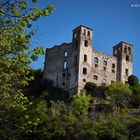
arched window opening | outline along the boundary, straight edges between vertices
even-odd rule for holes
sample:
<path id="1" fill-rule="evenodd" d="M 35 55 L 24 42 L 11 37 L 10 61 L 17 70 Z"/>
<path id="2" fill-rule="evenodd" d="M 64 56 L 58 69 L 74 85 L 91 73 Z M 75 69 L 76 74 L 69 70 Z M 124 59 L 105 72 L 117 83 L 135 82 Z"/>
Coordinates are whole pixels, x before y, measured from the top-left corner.
<path id="1" fill-rule="evenodd" d="M 65 58 L 66 57 L 68 56 L 68 52 L 66 50 L 64 53 Z"/>
<path id="2" fill-rule="evenodd" d="M 122 51 L 122 47 L 119 47 L 117 51 L 120 52 Z"/>
<path id="3" fill-rule="evenodd" d="M 63 68 L 64 70 L 67 69 L 67 61 L 64 61 Z"/>
<path id="4" fill-rule="evenodd" d="M 74 38 L 77 38 L 77 33 L 74 33 Z"/>
<path id="5" fill-rule="evenodd" d="M 125 46 L 124 51 L 124 53 L 127 53 L 127 46 Z"/>
<path id="6" fill-rule="evenodd" d="M 84 29 L 83 35 L 86 35 L 86 30 Z"/>
<path id="7" fill-rule="evenodd" d="M 128 51 L 130 55 L 131 53 L 131 48 L 129 46 Z"/>
<path id="8" fill-rule="evenodd" d="M 107 61 L 104 60 L 103 63 L 104 66 L 107 66 Z"/>
<path id="9" fill-rule="evenodd" d="M 89 30 L 87 36 L 91 37 L 90 36 L 90 32 Z"/>
<path id="10" fill-rule="evenodd" d="M 88 42 L 89 41 L 85 40 L 84 45 L 86 47 L 88 47 Z"/>
<path id="11" fill-rule="evenodd" d="M 117 48 L 115 51 L 115 54 L 117 54 Z"/>
<path id="12" fill-rule="evenodd" d="M 97 63 L 98 63 L 98 58 L 96 57 L 94 57 L 94 62 Z"/>

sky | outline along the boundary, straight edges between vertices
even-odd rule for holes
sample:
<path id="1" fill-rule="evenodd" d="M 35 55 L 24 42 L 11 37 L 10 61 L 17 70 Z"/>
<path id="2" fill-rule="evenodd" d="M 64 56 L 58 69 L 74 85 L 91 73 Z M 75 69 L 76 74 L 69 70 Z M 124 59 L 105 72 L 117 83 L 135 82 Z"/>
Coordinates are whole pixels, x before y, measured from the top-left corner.
<path id="1" fill-rule="evenodd" d="M 41 8 L 45 8 L 49 4 L 53 4 L 56 10 L 48 17 L 42 18 L 37 21 L 34 25 L 37 30 L 37 34 L 33 38 L 31 42 L 32 47 L 40 46 L 44 46 L 44 48 L 50 48 L 56 45 L 62 44 L 62 43 L 66 42 L 68 43 L 72 41 L 72 30 L 80 25 L 84 25 L 93 29 L 93 49 L 98 50 L 101 52 L 104 52 L 112 56 L 112 47 L 122 41 L 127 42 L 134 45 L 133 52 L 133 74 L 137 76 L 140 80 L 140 0 L 41 0 L 37 4 L 33 4 L 33 6 L 37 6 Z M 39 69 L 39 68 L 43 69 L 45 57 L 44 55 L 39 57 L 39 59 L 31 64 L 31 67 L 35 69 Z"/>

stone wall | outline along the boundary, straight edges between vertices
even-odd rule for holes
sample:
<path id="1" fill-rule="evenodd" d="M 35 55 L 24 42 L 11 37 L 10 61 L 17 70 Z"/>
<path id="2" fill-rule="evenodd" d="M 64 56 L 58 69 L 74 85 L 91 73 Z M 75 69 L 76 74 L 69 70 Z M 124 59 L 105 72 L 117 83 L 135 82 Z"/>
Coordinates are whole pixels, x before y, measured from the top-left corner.
<path id="1" fill-rule="evenodd" d="M 46 49 L 45 61 L 44 66 L 44 77 L 53 81 L 55 86 L 61 87 L 65 90 L 69 91 L 69 93 L 79 92 L 83 89 L 86 82 L 93 82 L 97 84 L 98 86 L 101 85 L 108 85 L 112 83 L 112 82 L 119 81 L 126 82 L 128 77 L 128 76 L 132 74 L 132 45 L 125 42 L 121 42 L 115 46 L 113 48 L 113 56 L 108 55 L 105 53 L 101 53 L 92 49 L 92 34 L 93 30 L 87 27 L 81 25 L 79 26 L 73 30 L 72 41 L 71 43 L 64 43 L 58 46 L 54 46 L 53 48 Z M 128 56 L 129 60 L 128 62 L 127 58 Z"/>
<path id="2" fill-rule="evenodd" d="M 88 82 L 93 82 L 97 84 L 98 86 L 101 85 L 107 85 L 111 84 L 111 83 L 116 81 L 116 77 L 117 63 L 117 58 L 112 56 L 110 56 L 104 53 L 100 53 L 97 51 L 93 51 L 91 55 L 90 57 L 89 55 L 91 62 L 89 63 L 85 63 L 84 61 L 82 62 L 80 67 L 81 67 L 80 79 L 79 83 L 80 81 L 80 86 L 83 88 L 87 81 Z M 87 68 L 87 75 L 83 74 L 83 68 Z M 106 63 L 103 62 L 105 61 Z M 97 60 L 99 61 L 96 61 Z"/>
<path id="3" fill-rule="evenodd" d="M 76 63 L 78 64 L 77 52 L 75 51 L 75 47 L 73 43 L 63 43 L 62 45 L 56 46 L 52 48 L 48 49 L 46 49 L 45 61 L 44 66 L 44 77 L 48 79 L 53 81 L 55 87 L 56 86 L 63 88 L 63 89 L 68 91 L 73 92 L 76 90 L 77 86 L 78 68 L 76 65 Z"/>

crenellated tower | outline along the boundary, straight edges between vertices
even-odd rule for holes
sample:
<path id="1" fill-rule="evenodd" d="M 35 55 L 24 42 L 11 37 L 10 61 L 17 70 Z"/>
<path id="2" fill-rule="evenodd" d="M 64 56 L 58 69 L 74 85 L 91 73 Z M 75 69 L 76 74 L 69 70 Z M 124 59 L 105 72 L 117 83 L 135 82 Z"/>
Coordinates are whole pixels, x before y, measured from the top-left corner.
<path id="1" fill-rule="evenodd" d="M 132 53 L 133 45 L 129 44 L 125 42 L 120 42 L 120 43 L 113 47 L 113 54 L 116 58 L 117 56 L 117 81 L 122 81 L 123 83 L 127 83 L 128 79 L 129 76 L 132 75 L 132 58 L 133 60 L 132 56 L 133 58 Z"/>
<path id="2" fill-rule="evenodd" d="M 83 85 L 85 85 L 82 83 L 86 83 L 88 80 L 90 75 L 90 71 L 92 64 L 92 32 L 93 30 L 87 27 L 81 25 L 79 26 L 73 30 L 73 40 L 72 40 L 75 45 L 78 48 L 76 48 L 78 51 L 78 93 L 80 89 L 83 89 Z"/>
<path id="3" fill-rule="evenodd" d="M 97 86 L 104 85 L 108 85 L 117 81 L 122 81 L 123 83 L 127 83 L 128 79 L 129 76 L 132 75 L 132 69 L 133 45 L 130 44 L 123 41 L 113 47 L 113 56 L 109 55 L 105 53 L 102 53 L 96 50 L 92 49 L 92 39 L 93 31 L 91 28 L 81 25 L 80 25 L 73 30 L 72 38 L 72 42 L 68 43 L 63 43 L 59 45 L 55 46 L 51 48 L 47 48 L 46 51 L 44 67 L 44 77 L 49 80 L 52 81 L 53 85 L 61 88 L 64 90 L 69 92 L 69 96 L 71 97 L 75 93 L 80 93 L 83 89 L 86 83 L 88 82 L 92 82 L 96 84 Z"/>

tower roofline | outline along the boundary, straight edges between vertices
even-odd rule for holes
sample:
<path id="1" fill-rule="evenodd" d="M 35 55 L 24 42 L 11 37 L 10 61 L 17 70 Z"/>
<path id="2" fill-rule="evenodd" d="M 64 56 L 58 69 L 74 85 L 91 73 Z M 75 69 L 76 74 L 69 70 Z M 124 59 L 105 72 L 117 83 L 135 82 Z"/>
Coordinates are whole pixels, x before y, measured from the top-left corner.
<path id="1" fill-rule="evenodd" d="M 83 27 L 93 31 L 93 29 L 83 25 L 79 25 L 79 26 L 72 30 L 74 31 L 78 29 L 79 28 Z"/>
<path id="2" fill-rule="evenodd" d="M 133 45 L 129 43 L 122 41 L 121 42 L 117 44 L 114 46 L 112 47 L 114 48 L 118 47 L 118 46 L 123 44 L 124 43 L 133 47 Z"/>

